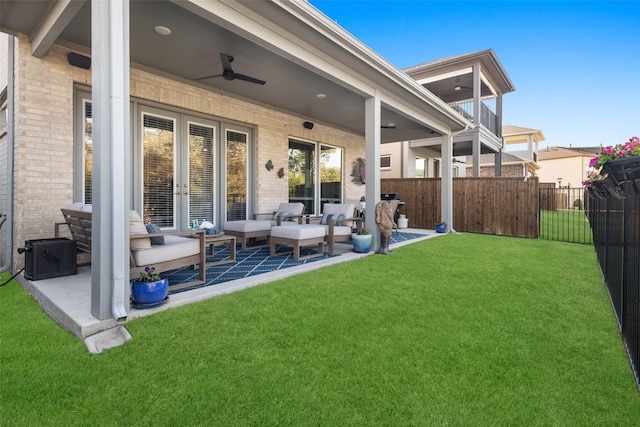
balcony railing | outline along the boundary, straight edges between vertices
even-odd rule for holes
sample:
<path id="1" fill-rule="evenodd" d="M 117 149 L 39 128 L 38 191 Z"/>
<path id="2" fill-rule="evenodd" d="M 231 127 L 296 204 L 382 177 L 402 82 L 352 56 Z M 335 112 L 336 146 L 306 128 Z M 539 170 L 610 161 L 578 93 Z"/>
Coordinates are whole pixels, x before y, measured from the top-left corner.
<path id="1" fill-rule="evenodd" d="M 499 118 L 485 103 L 481 102 L 480 115 L 480 124 L 490 131 L 492 133 L 498 137 L 501 137 L 501 128 L 499 125 Z M 474 113 L 473 110 L 473 100 L 467 100 L 465 101 L 460 101 L 449 103 L 450 106 L 464 117 L 473 122 Z"/>

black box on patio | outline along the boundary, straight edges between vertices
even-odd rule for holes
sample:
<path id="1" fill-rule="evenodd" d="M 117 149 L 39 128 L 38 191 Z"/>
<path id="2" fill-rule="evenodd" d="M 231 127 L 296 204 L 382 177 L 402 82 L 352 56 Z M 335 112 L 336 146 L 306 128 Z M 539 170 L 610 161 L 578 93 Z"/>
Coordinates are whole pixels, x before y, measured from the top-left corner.
<path id="1" fill-rule="evenodd" d="M 25 270 L 24 277 L 29 280 L 38 280 L 77 274 L 76 257 L 76 241 L 65 238 L 53 238 L 49 239 L 27 240 L 24 247 L 25 261 Z"/>

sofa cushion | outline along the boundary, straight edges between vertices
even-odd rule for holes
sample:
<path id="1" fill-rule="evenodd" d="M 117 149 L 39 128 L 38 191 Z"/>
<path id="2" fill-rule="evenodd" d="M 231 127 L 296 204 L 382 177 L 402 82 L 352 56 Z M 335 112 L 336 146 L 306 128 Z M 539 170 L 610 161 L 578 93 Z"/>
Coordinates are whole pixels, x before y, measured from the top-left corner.
<path id="1" fill-rule="evenodd" d="M 132 252 L 136 265 L 141 266 L 148 266 L 173 260 L 177 258 L 186 257 L 200 253 L 200 240 L 195 238 L 184 237 L 169 235 L 165 237 L 165 245 L 158 245 L 144 249 Z"/>
<path id="2" fill-rule="evenodd" d="M 130 211 L 129 220 L 130 234 L 131 236 L 144 235 L 148 235 L 146 227 L 137 211 Z M 148 237 L 146 238 L 138 238 L 130 240 L 130 249 L 134 251 L 151 248 L 151 241 Z"/>
<path id="3" fill-rule="evenodd" d="M 162 233 L 162 231 L 158 225 L 149 223 L 151 224 L 146 224 L 146 228 L 148 233 L 151 234 Z M 164 236 L 153 236 L 155 237 L 150 237 L 151 245 L 164 245 L 165 243 Z"/>
<path id="4" fill-rule="evenodd" d="M 297 225 L 283 226 L 276 226 L 271 229 L 271 236 L 296 240 L 302 240 L 312 238 L 323 237 L 325 234 L 324 227 L 316 225 Z"/>
<path id="5" fill-rule="evenodd" d="M 352 227 L 350 226 L 346 226 L 342 225 L 344 226 L 334 226 L 333 232 L 334 230 L 334 236 L 350 236 L 353 232 Z M 329 225 L 323 225 L 321 226 L 325 228 L 325 235 L 329 235 Z"/>

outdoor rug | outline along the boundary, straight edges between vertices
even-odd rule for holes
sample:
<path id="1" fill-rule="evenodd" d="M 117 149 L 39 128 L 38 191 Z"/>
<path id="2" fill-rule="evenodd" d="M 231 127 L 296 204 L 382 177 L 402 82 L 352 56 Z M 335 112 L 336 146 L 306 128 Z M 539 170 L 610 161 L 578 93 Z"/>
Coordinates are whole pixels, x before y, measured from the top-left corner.
<path id="1" fill-rule="evenodd" d="M 296 262 L 291 254 L 270 257 L 270 247 L 263 247 L 258 249 L 236 250 L 236 262 L 207 267 L 206 283 L 168 292 L 169 295 L 203 287 L 214 285 L 286 268 L 307 264 L 330 258 L 327 251 L 321 256 L 310 258 Z M 177 269 L 165 272 L 170 284 L 173 285 L 197 279 L 198 271 L 188 267 Z M 208 263 L 229 259 L 229 249 L 225 246 L 217 246 L 214 255 L 206 257 Z M 392 232 L 391 243 L 403 242 L 425 236 L 427 234 L 407 233 L 400 233 Z M 317 251 L 310 249 L 302 249 L 301 256 L 317 253 Z M 291 249 L 286 247 L 279 247 L 277 252 L 285 252 Z"/>

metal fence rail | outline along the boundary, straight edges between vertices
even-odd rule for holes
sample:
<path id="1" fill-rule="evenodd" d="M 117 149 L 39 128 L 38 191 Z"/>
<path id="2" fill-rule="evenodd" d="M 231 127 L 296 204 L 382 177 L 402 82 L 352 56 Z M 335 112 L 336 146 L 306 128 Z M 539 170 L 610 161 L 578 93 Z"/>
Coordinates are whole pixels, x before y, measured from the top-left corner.
<path id="1" fill-rule="evenodd" d="M 616 199 L 607 199 L 601 200 L 589 198 L 588 216 L 593 231 L 595 251 L 604 277 L 605 282 L 638 387 L 640 388 L 640 272 L 640 196 L 622 200 Z"/>
<path id="2" fill-rule="evenodd" d="M 539 222 L 540 238 L 547 240 L 566 241 L 564 242 L 591 244 L 593 240 L 591 230 L 585 208 L 589 201 L 583 188 L 575 188 L 565 187 L 557 188 L 553 185 L 540 184 L 539 191 Z"/>

